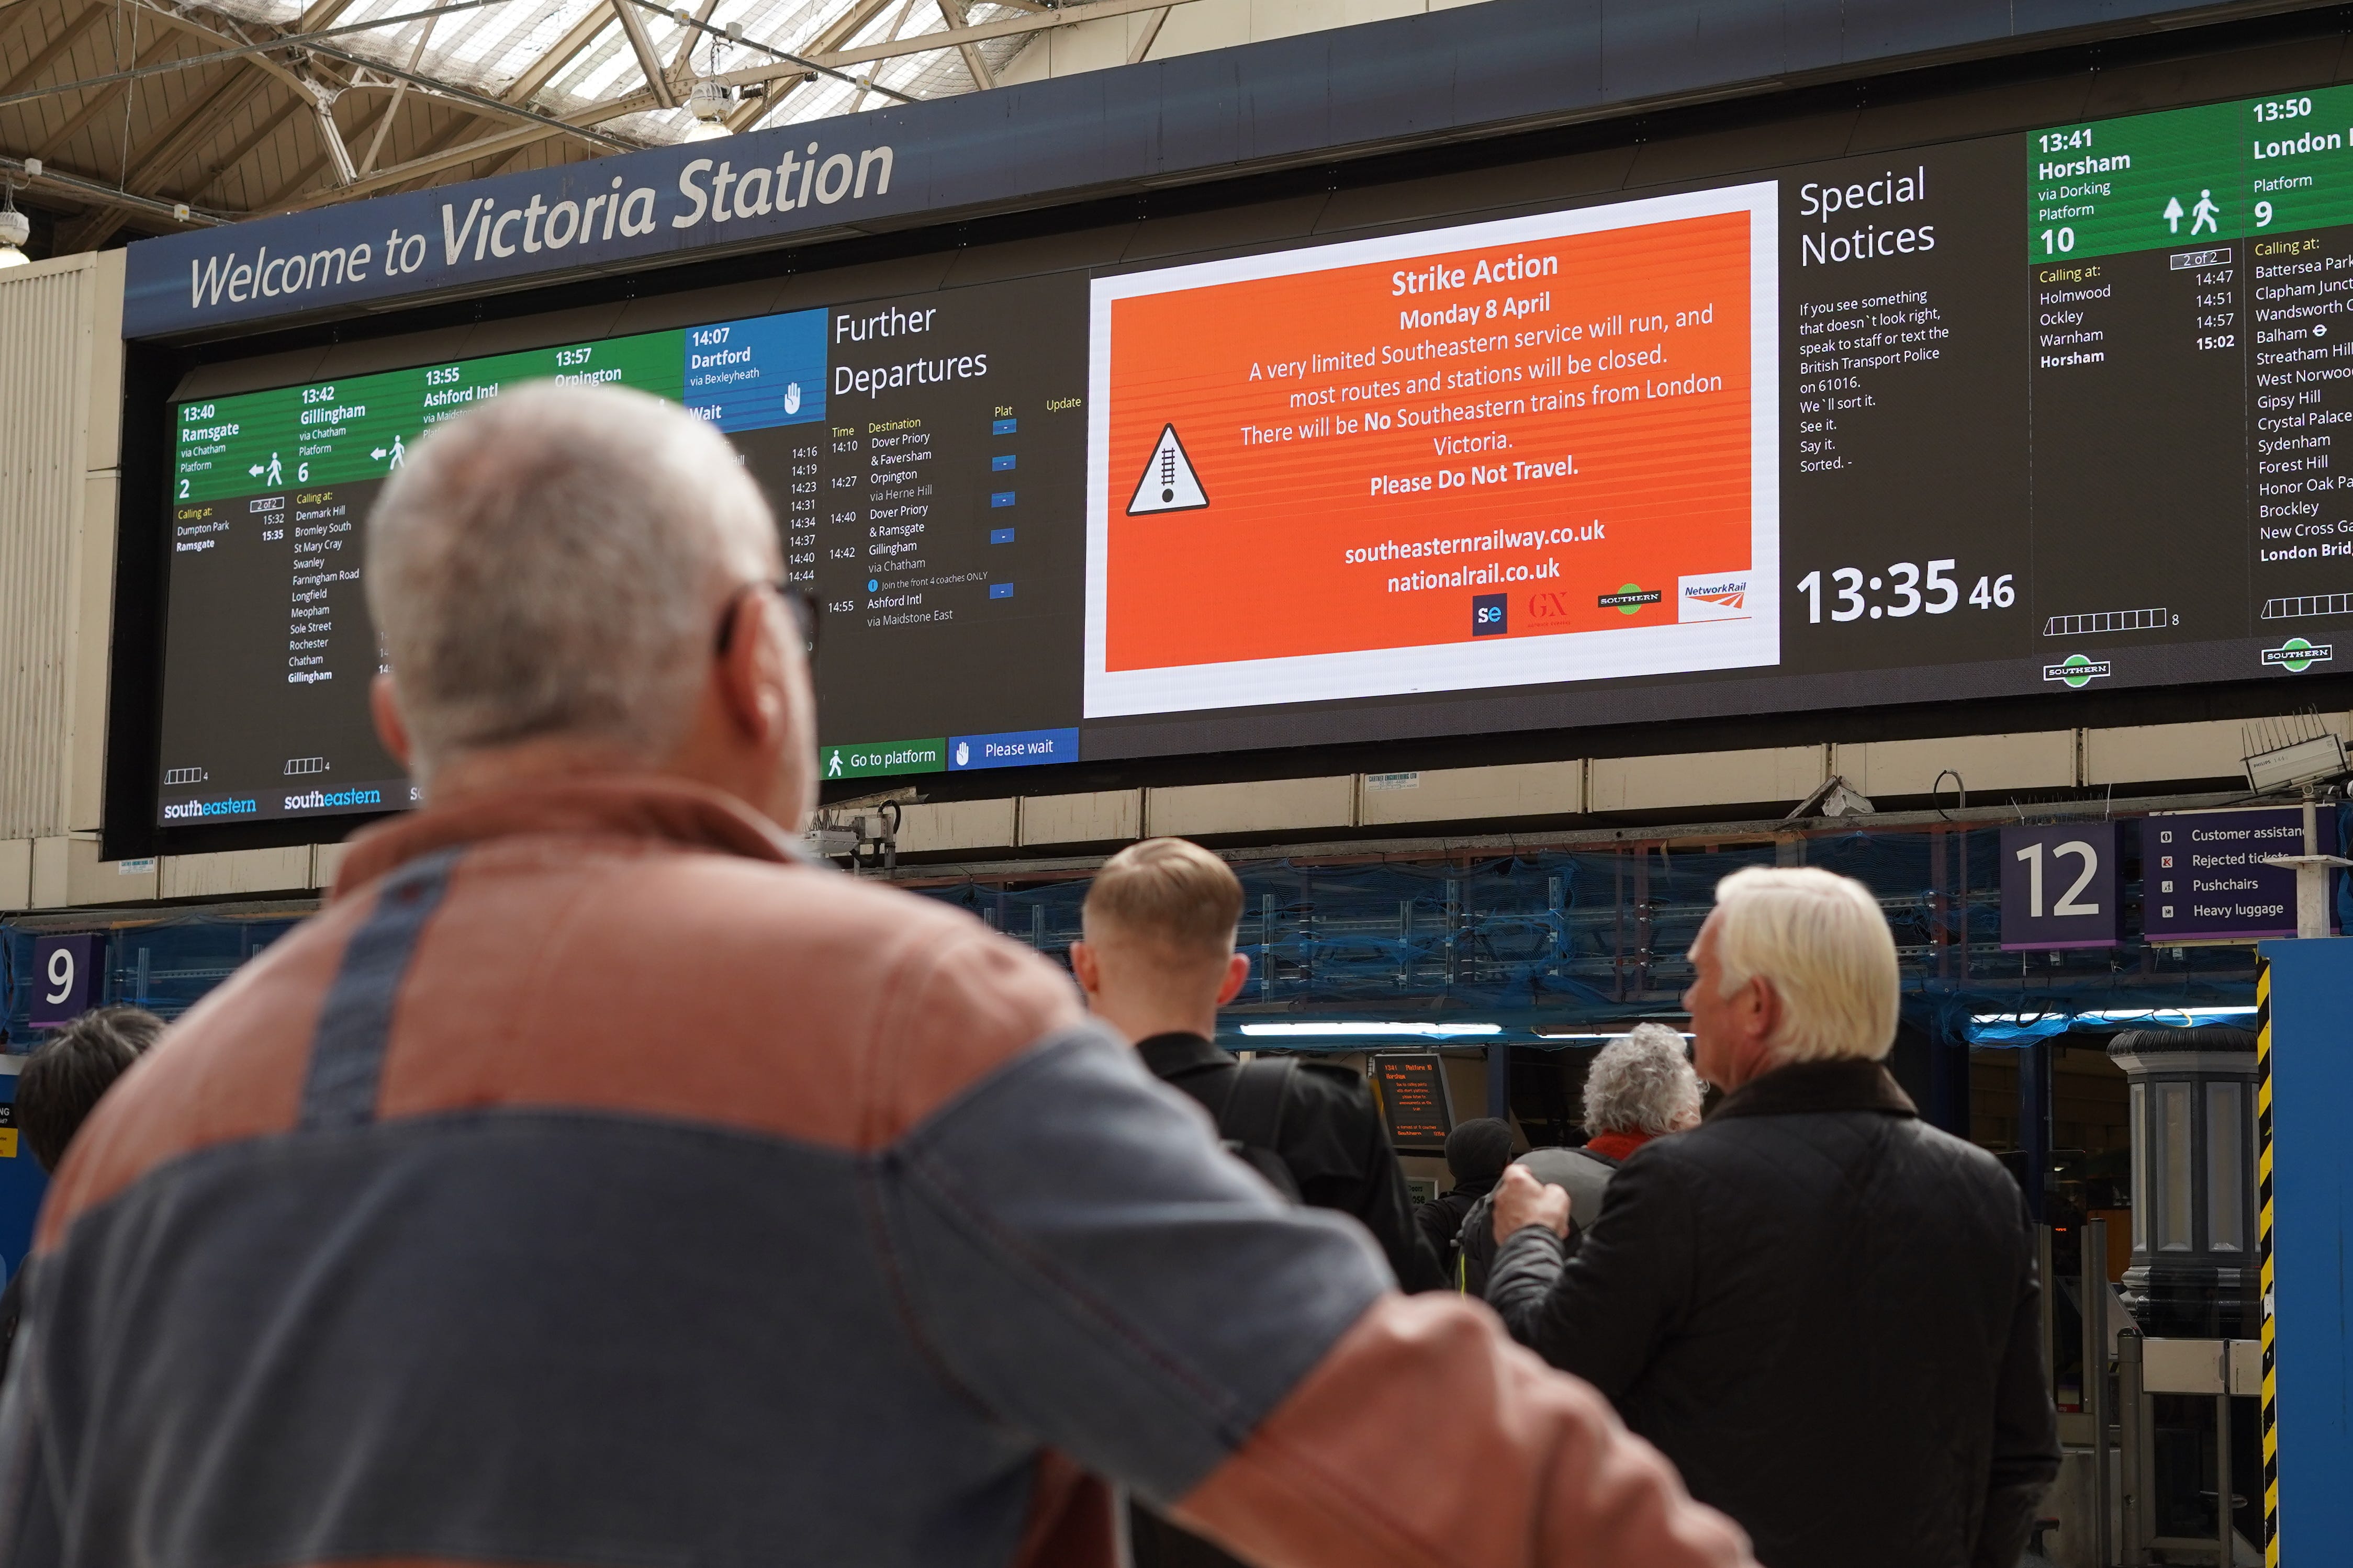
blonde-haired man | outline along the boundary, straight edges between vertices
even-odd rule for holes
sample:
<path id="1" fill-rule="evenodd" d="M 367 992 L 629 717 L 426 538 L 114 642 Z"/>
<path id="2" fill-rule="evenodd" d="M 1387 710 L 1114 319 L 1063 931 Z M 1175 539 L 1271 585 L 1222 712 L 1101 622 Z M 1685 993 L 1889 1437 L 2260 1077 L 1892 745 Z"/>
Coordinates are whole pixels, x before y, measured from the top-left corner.
<path id="1" fill-rule="evenodd" d="M 1244 892 L 1224 860 L 1187 840 L 1162 837 L 1133 845 L 1105 862 L 1090 889 L 1083 910 L 1084 939 L 1072 947 L 1072 967 L 1095 1015 L 1128 1037 L 1153 1075 L 1195 1099 L 1219 1124 L 1221 1135 L 1301 1202 L 1353 1215 L 1371 1232 L 1404 1289 L 1442 1289 L 1442 1270 L 1413 1219 L 1408 1189 L 1377 1110 L 1362 1080 L 1346 1069 L 1283 1058 L 1247 1068 L 1214 1043 L 1218 1009 L 1238 995 L 1249 974 L 1249 958 L 1234 950 Z"/>
<path id="2" fill-rule="evenodd" d="M 1726 878 L 1691 953 L 1696 977 L 1687 993 L 1698 1072 L 1726 1094 L 1705 1124 L 1631 1155 L 1611 1181 L 1609 1203 L 1573 1257 L 1564 1257 L 1567 1194 L 1509 1171 L 1494 1205 L 1499 1251 L 1486 1294 L 1519 1339 L 1608 1393 L 1627 1422 L 1678 1463 L 1694 1492 L 1743 1523 L 1767 1568 L 2011 1568 L 2058 1463 L 2054 1413 L 2044 1385 L 2032 1232 L 2015 1184 L 1993 1156 L 1925 1125 L 1883 1064 L 1896 1034 L 1899 974 L 1894 942 L 1874 899 L 1862 885 L 1815 868 L 1757 868 Z"/>

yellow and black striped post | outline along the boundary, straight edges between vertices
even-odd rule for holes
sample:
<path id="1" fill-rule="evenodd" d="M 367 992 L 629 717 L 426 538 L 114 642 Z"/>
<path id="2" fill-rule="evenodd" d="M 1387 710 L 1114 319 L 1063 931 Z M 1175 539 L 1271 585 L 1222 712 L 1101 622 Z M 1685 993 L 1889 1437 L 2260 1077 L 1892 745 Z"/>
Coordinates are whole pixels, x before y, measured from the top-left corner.
<path id="1" fill-rule="evenodd" d="M 2274 1276 L 2273 1250 L 2273 1100 L 2272 1069 L 2273 1023 L 2270 962 L 2259 955 L 2256 979 L 2259 1162 L 2258 1165 L 2260 1289 L 2261 1395 L 2264 1561 L 2267 1568 L 2279 1566 L 2275 1339 L 2273 1311 Z"/>

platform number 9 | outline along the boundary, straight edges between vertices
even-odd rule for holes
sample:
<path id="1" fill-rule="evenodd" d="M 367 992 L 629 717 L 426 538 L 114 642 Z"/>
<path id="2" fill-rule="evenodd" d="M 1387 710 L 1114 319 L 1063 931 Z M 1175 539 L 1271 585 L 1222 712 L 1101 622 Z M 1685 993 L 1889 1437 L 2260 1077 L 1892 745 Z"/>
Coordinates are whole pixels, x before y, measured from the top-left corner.
<path id="1" fill-rule="evenodd" d="M 52 950 L 47 961 L 46 980 L 57 989 L 43 995 L 44 1003 L 53 1005 L 64 1003 L 73 994 L 75 984 L 75 955 L 71 949 L 60 946 Z"/>

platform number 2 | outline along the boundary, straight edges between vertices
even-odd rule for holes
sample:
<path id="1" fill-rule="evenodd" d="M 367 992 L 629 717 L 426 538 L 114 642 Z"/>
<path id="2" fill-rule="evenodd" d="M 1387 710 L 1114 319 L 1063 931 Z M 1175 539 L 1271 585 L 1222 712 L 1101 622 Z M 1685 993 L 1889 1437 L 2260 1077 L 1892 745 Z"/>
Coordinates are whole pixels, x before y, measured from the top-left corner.
<path id="1" fill-rule="evenodd" d="M 2098 850 L 2091 844 L 2083 840 L 2068 840 L 2051 848 L 2051 859 L 2077 858 L 2082 861 L 2082 872 L 2048 912 L 2053 917 L 2094 916 L 2102 912 L 2097 903 L 2080 903 L 2075 900 L 2095 879 L 2099 869 Z M 2016 850 L 2014 858 L 2028 865 L 2030 913 L 2031 918 L 2044 918 L 2044 846 L 2033 842 Z"/>

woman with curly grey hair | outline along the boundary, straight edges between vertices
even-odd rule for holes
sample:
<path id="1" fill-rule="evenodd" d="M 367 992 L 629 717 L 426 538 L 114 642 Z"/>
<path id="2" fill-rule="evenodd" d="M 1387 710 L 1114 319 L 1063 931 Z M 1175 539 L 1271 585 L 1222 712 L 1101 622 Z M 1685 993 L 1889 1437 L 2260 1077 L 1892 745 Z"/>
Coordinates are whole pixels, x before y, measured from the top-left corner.
<path id="1" fill-rule="evenodd" d="M 1516 1161 L 1541 1182 L 1565 1189 L 1570 1195 L 1573 1235 L 1590 1226 L 1602 1208 L 1609 1178 L 1620 1163 L 1653 1138 L 1698 1125 L 1703 1092 L 1681 1034 L 1666 1026 L 1645 1023 L 1601 1048 L 1588 1071 L 1583 1101 L 1587 1144 L 1581 1149 L 1536 1149 Z M 1462 1222 L 1454 1272 L 1457 1285 L 1468 1294 L 1482 1295 L 1497 1245 L 1492 1226 L 1493 1197 L 1482 1197 Z"/>
<path id="2" fill-rule="evenodd" d="M 1583 1090 L 1584 1123 L 1589 1137 L 1586 1148 L 1620 1161 L 1652 1138 L 1698 1125 L 1703 1091 L 1681 1034 L 1662 1025 L 1645 1023 L 1600 1050 L 1591 1067 Z"/>

